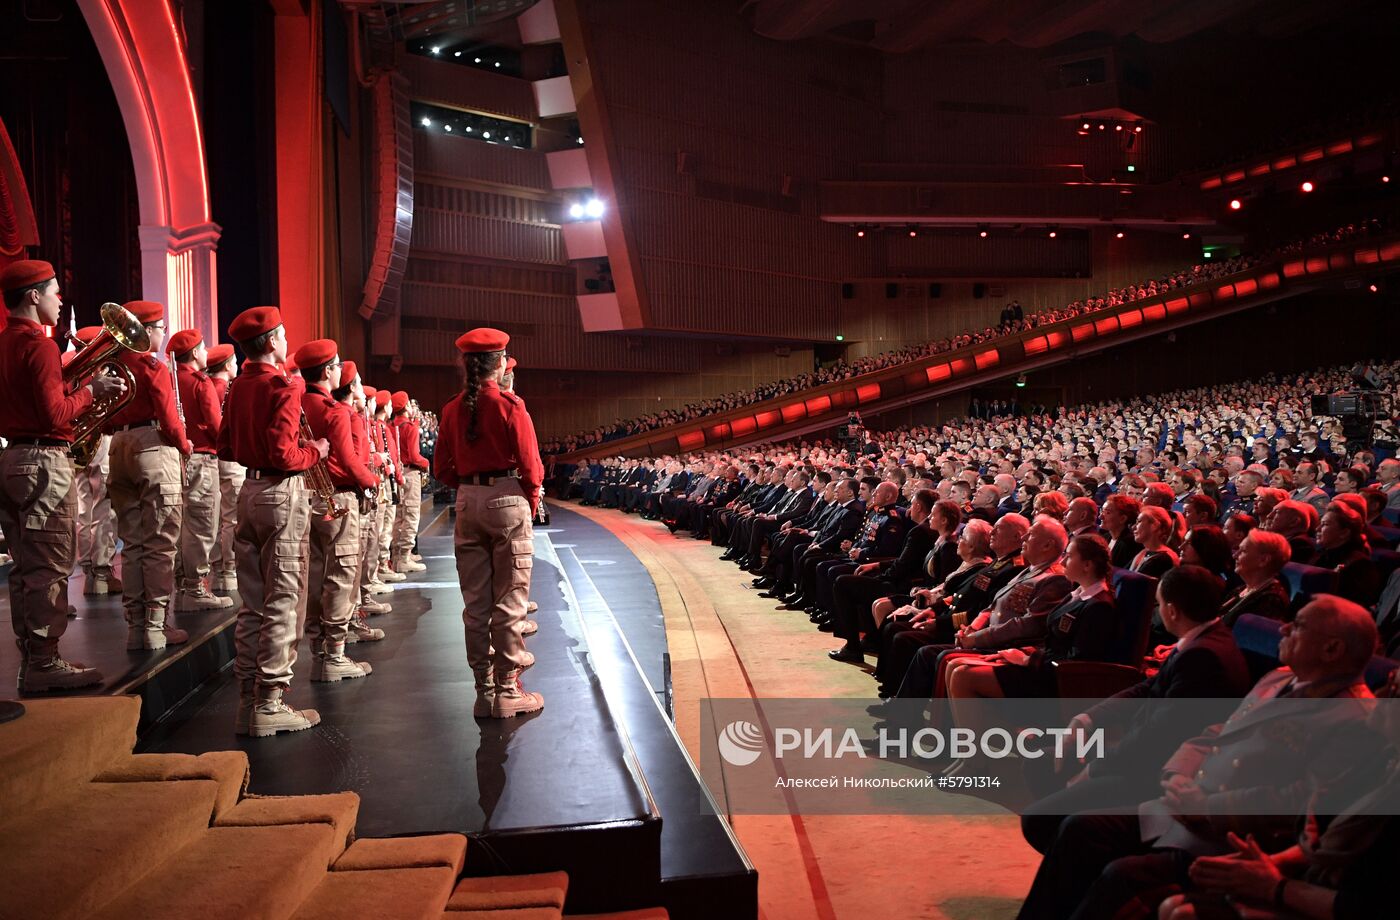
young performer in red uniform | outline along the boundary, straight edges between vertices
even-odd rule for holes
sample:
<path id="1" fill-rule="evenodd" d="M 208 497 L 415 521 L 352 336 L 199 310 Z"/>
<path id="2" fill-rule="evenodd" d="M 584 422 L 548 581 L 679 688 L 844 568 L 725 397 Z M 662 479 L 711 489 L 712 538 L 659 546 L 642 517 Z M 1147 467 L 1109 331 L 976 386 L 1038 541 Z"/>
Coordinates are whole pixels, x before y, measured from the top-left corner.
<path id="1" fill-rule="evenodd" d="M 384 637 L 384 630 L 368 626 L 366 617 L 391 613 L 392 607 L 387 603 L 375 600 L 375 574 L 378 562 L 378 533 L 377 526 L 380 502 L 384 501 L 380 454 L 375 450 L 369 425 L 367 404 L 372 400 L 374 389 L 364 385 L 353 362 L 343 362 L 342 379 L 351 378 L 352 437 L 362 462 L 375 477 L 375 493 L 364 508 L 361 517 L 361 552 L 356 584 L 359 599 L 356 611 L 351 620 L 347 641 L 378 641 Z M 381 585 L 386 593 L 390 590 L 386 585 Z"/>
<path id="2" fill-rule="evenodd" d="M 392 479 L 390 500 L 380 507 L 378 557 L 378 577 L 381 582 L 404 582 L 407 577 L 405 573 L 396 571 L 391 567 L 391 548 L 397 509 L 403 497 L 404 480 L 398 443 L 389 424 L 391 395 L 389 391 L 380 389 L 376 394 L 376 416 L 374 420 L 381 444 L 387 457 L 387 470 Z M 397 499 L 392 496 L 396 491 Z"/>
<path id="3" fill-rule="evenodd" d="M 0 289 L 8 315 L 0 339 L 0 434 L 9 444 L 0 454 L 0 521 L 13 562 L 8 581 L 12 624 L 21 654 L 17 689 L 26 693 L 87 686 L 103 680 L 99 671 L 61 658 L 57 647 L 67 625 L 67 580 L 74 564 L 74 522 L 76 507 L 73 466 L 68 454 L 73 437 L 72 422 L 91 408 L 94 400 L 108 399 L 126 390 L 123 379 L 102 377 L 68 395 L 64 389 L 59 348 L 42 328 L 56 326 L 62 301 L 52 265 L 38 260 L 21 260 L 0 269 Z"/>
<path id="4" fill-rule="evenodd" d="M 230 384 L 218 444 L 219 458 L 245 466 L 248 475 L 240 494 L 235 549 L 241 603 L 235 626 L 235 675 L 240 683 L 241 698 L 234 730 L 258 737 L 309 728 L 320 722 L 315 710 L 293 711 L 282 699 L 291 682 L 298 638 L 297 607 L 306 582 L 306 548 L 310 509 L 303 473 L 329 452 L 325 439 L 303 444 L 299 436 L 301 408 L 299 391 L 277 368 L 286 358 L 287 341 L 277 307 L 254 307 L 238 315 L 228 329 L 247 357 L 242 374 Z"/>
<path id="5" fill-rule="evenodd" d="M 228 593 L 237 589 L 233 544 L 237 518 L 237 498 L 245 477 L 244 467 L 236 463 L 218 460 L 220 498 L 218 530 L 211 558 L 211 591 Z M 233 346 L 228 344 L 217 344 L 208 348 L 207 372 L 214 387 L 222 419 L 222 414 L 229 382 L 237 376 L 238 368 Z"/>
<path id="6" fill-rule="evenodd" d="M 166 337 L 165 306 L 152 301 L 134 301 L 123 305 L 143 323 L 150 340 L 150 353 L 121 352 L 116 359 L 130 371 L 135 379 L 134 398 L 103 427 L 111 436 L 108 490 L 117 518 L 123 566 L 123 600 L 128 626 L 128 650 L 158 649 L 188 641 L 188 635 L 165 620 L 174 586 L 175 559 L 183 512 L 182 463 L 192 449 L 177 413 L 170 369 L 157 358 Z"/>
<path id="7" fill-rule="evenodd" d="M 220 478 L 216 453 L 218 432 L 222 417 L 221 402 L 217 388 L 204 372 L 208 355 L 201 331 L 190 329 L 173 334 L 167 349 L 177 366 L 178 390 L 187 433 L 192 445 L 192 452 L 185 464 L 184 509 L 180 534 L 176 570 L 179 583 L 176 604 L 177 610 L 221 609 L 232 606 L 232 599 L 212 593 L 206 583 L 210 573 L 210 561 L 220 521 Z"/>
<path id="8" fill-rule="evenodd" d="M 358 600 L 356 580 L 359 567 L 361 510 L 376 482 L 354 445 L 351 409 L 332 394 L 349 395 L 341 386 L 343 368 L 335 341 L 321 338 L 302 345 L 293 356 L 307 385 L 301 404 L 313 436 L 327 440 L 330 449 L 325 461 L 335 492 L 328 503 L 324 497 L 312 494 L 306 626 L 314 657 L 311 680 L 330 682 L 367 676 L 373 670 L 368 663 L 352 661 L 345 653 L 348 627 Z"/>
<path id="9" fill-rule="evenodd" d="M 410 408 L 408 394 L 401 390 L 393 393 L 391 397 L 392 416 L 390 422 L 390 429 L 401 458 L 403 485 L 395 519 L 391 548 L 391 557 L 394 570 L 401 573 L 426 571 L 426 566 L 411 557 L 417 537 L 421 511 L 423 475 L 428 471 L 428 462 L 419 451 L 419 426 Z"/>
<path id="10" fill-rule="evenodd" d="M 509 336 L 498 330 L 478 327 L 458 338 L 457 346 L 464 355 L 465 389 L 442 409 L 434 466 L 435 477 L 457 491 L 454 545 L 463 599 L 468 662 L 474 673 L 477 692 L 474 714 L 479 717 L 505 718 L 542 709 L 542 695 L 523 690 L 519 675 L 534 662 L 521 635 L 533 564 L 532 516 L 543 474 L 533 423 L 521 400 L 500 390 Z"/>

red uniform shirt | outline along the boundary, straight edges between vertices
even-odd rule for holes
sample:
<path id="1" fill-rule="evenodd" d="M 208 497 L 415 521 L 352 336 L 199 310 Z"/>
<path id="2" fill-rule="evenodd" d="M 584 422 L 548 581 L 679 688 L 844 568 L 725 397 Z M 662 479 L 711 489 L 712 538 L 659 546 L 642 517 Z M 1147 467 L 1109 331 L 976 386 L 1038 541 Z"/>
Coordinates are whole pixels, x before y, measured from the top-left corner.
<path id="1" fill-rule="evenodd" d="M 419 424 L 403 414 L 399 414 L 389 423 L 396 437 L 400 453 L 406 466 L 425 471 L 429 469 L 429 462 L 420 454 Z"/>
<path id="2" fill-rule="evenodd" d="M 311 467 L 319 457 L 315 447 L 301 444 L 299 433 L 301 409 L 299 392 L 272 364 L 251 361 L 246 363 L 242 374 L 230 383 L 223 419 L 218 438 L 218 455 L 222 460 L 239 463 L 251 470 L 274 470 L 286 472 L 301 472 Z"/>
<path id="3" fill-rule="evenodd" d="M 354 487 L 362 490 L 372 488 L 376 481 L 361 459 L 353 441 L 351 412 L 349 407 L 332 399 L 327 391 L 315 385 L 307 385 L 301 403 L 313 436 L 327 439 L 329 446 L 327 465 L 333 484 L 338 487 Z"/>
<path id="4" fill-rule="evenodd" d="M 477 398 L 477 440 L 466 439 L 471 415 L 460 394 L 442 410 L 434 462 L 434 473 L 437 479 L 454 488 L 463 476 L 498 470 L 518 470 L 523 491 L 534 508 L 543 473 L 535 429 L 523 402 L 512 394 L 502 392 L 493 380 L 482 385 Z"/>
<path id="5" fill-rule="evenodd" d="M 178 388 L 188 436 L 193 446 L 193 452 L 212 455 L 217 452 L 217 438 L 222 416 L 220 394 L 210 377 L 188 365 L 178 365 Z"/>
<path id="6" fill-rule="evenodd" d="M 356 455 L 360 458 L 360 462 L 368 467 L 373 467 L 378 465 L 371 460 L 371 448 L 365 419 L 362 412 L 351 410 L 351 426 L 352 442 Z"/>
<path id="7" fill-rule="evenodd" d="M 380 440 L 389 456 L 394 470 L 394 478 L 399 484 L 403 484 L 403 472 L 398 442 L 388 421 L 382 420 L 376 420 L 378 428 Z"/>
<path id="8" fill-rule="evenodd" d="M 151 355 L 123 351 L 116 359 L 131 371 L 135 380 L 135 396 L 122 410 L 110 418 L 103 431 L 111 435 L 124 426 L 156 421 L 164 442 L 180 449 L 182 453 L 189 454 L 189 445 L 185 429 L 176 412 L 174 394 L 169 367 Z"/>
<path id="9" fill-rule="evenodd" d="M 221 413 L 224 407 L 228 384 L 228 380 L 222 377 L 214 377 L 212 375 L 209 379 L 215 390 Z"/>
<path id="10" fill-rule="evenodd" d="M 0 392 L 5 395 L 0 401 L 0 436 L 10 439 L 23 438 L 53 438 L 71 442 L 73 438 L 72 421 L 92 405 L 92 393 L 86 387 L 71 396 L 66 396 L 62 375 L 60 352 L 55 341 L 45 336 L 42 325 L 30 320 L 12 317 L 0 332 Z"/>

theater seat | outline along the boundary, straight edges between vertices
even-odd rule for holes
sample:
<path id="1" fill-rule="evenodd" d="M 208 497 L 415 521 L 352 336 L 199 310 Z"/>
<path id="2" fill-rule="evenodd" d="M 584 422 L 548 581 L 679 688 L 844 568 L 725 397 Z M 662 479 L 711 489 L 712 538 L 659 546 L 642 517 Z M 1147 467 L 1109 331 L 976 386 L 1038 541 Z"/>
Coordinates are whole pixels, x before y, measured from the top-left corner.
<path id="1" fill-rule="evenodd" d="M 1400 567 L 1400 551 L 1390 550 L 1380 550 L 1372 553 L 1372 558 L 1380 571 L 1382 584 L 1386 583 L 1394 571 Z"/>
<path id="2" fill-rule="evenodd" d="M 1337 582 L 1337 573 L 1330 569 L 1290 562 L 1284 566 L 1281 576 L 1289 591 L 1291 612 L 1296 613 L 1314 594 L 1335 593 Z"/>
<path id="3" fill-rule="evenodd" d="M 1106 698 L 1138 682 L 1142 677 L 1142 666 L 1150 636 L 1157 580 L 1126 569 L 1115 568 L 1110 578 L 1118 610 L 1118 631 L 1105 661 L 1067 661 L 1054 663 L 1058 696 L 1063 699 L 1095 699 Z"/>
<path id="4" fill-rule="evenodd" d="M 1272 619 L 1251 614 L 1244 614 L 1236 621 L 1233 631 L 1237 644 L 1244 655 L 1254 680 L 1281 665 L 1278 658 L 1282 624 Z M 1384 686 L 1391 672 L 1400 666 L 1400 662 L 1380 656 L 1373 656 L 1366 668 L 1364 675 L 1365 684 L 1374 692 Z"/>
<path id="5" fill-rule="evenodd" d="M 1378 547 L 1377 549 L 1395 548 L 1400 541 L 1400 528 L 1387 526 L 1373 525 L 1375 530 L 1388 545 L 1385 547 Z"/>

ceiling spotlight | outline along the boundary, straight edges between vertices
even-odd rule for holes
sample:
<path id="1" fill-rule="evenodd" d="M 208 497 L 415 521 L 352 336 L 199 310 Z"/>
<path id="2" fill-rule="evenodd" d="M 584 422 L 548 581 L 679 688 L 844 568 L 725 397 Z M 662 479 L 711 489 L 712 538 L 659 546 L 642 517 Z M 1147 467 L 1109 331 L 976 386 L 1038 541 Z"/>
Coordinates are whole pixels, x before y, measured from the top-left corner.
<path id="1" fill-rule="evenodd" d="M 576 202 L 569 207 L 568 212 L 570 218 L 577 220 L 582 218 L 584 215 L 584 207 L 579 203 Z"/>
<path id="2" fill-rule="evenodd" d="M 584 144 L 584 139 L 580 136 L 578 137 L 577 138 L 577 144 L 581 145 Z"/>
<path id="3" fill-rule="evenodd" d="M 1229 208 L 1232 210 L 1240 210 L 1242 207 L 1242 202 L 1238 199 L 1231 199 L 1229 203 Z"/>
<path id="4" fill-rule="evenodd" d="M 444 130 L 450 133 L 453 129 L 451 124 L 445 124 L 444 126 Z"/>
<path id="5" fill-rule="evenodd" d="M 499 61 L 495 62 L 494 62 L 493 66 L 497 68 L 499 68 L 501 65 Z"/>
<path id="6" fill-rule="evenodd" d="M 1182 239 L 1187 240 L 1191 239 L 1191 233 L 1188 231 L 1184 231 L 1182 235 Z"/>
<path id="7" fill-rule="evenodd" d="M 1048 231 L 1048 238 L 1053 239 L 1057 237 L 1057 231 L 1053 229 Z"/>
<path id="8" fill-rule="evenodd" d="M 1311 181 L 1305 181 L 1301 183 L 1300 188 L 1304 193 L 1309 193 L 1313 191 L 1315 186 Z"/>
<path id="9" fill-rule="evenodd" d="M 474 130 L 473 126 L 469 125 L 465 127 L 465 129 L 467 133 L 472 133 L 475 131 Z"/>
<path id="10" fill-rule="evenodd" d="M 866 235 L 864 229 L 860 230 L 857 230 L 856 233 L 857 238 L 862 238 Z"/>
<path id="11" fill-rule="evenodd" d="M 1134 133 L 1141 133 L 1143 129 L 1141 125 L 1138 125 L 1134 127 Z"/>
<path id="12" fill-rule="evenodd" d="M 1379 293 L 1379 286 L 1375 283 L 1371 283 L 1369 286 L 1369 291 L 1373 293 Z"/>
<path id="13" fill-rule="evenodd" d="M 1091 126 L 1089 122 L 1083 122 L 1081 126 L 1081 130 L 1085 130 L 1085 131 L 1089 130 Z"/>
<path id="14" fill-rule="evenodd" d="M 980 227 L 978 232 L 979 237 L 984 239 L 988 237 L 989 233 L 988 229 L 985 227 Z"/>
<path id="15" fill-rule="evenodd" d="M 1118 230 L 1115 234 L 1115 239 L 1123 239 L 1126 233 L 1122 230 Z"/>
<path id="16" fill-rule="evenodd" d="M 502 139 L 507 143 L 511 142 L 511 140 L 510 136 L 506 136 Z"/>
<path id="17" fill-rule="evenodd" d="M 584 206 L 584 212 L 586 216 L 593 219 L 597 219 L 602 217 L 605 211 L 605 207 L 602 201 L 596 198 L 593 198 L 588 200 Z"/>
<path id="18" fill-rule="evenodd" d="M 432 54 L 436 55 L 440 53 L 440 46 L 434 46 L 430 49 Z"/>
<path id="19" fill-rule="evenodd" d="M 488 140 L 491 138 L 491 133 L 488 131 L 483 131 L 482 137 Z"/>
<path id="20" fill-rule="evenodd" d="M 1391 177 L 1388 175 L 1384 175 L 1380 178 L 1382 183 L 1388 183 L 1391 181 Z"/>
<path id="21" fill-rule="evenodd" d="M 917 231 L 912 229 L 908 230 L 908 235 L 912 238 L 917 237 Z"/>
<path id="22" fill-rule="evenodd" d="M 1102 130 L 1101 131 L 1106 129 L 1106 125 L 1102 123 L 1098 123 L 1098 130 Z"/>
<path id="23" fill-rule="evenodd" d="M 475 57 L 474 59 L 474 63 L 478 64 L 482 63 L 482 59 L 479 57 Z"/>
<path id="24" fill-rule="evenodd" d="M 458 52 L 454 52 L 454 57 L 461 57 L 462 53 L 461 51 L 456 51 Z"/>
<path id="25" fill-rule="evenodd" d="M 424 116 L 421 120 L 421 125 L 425 127 L 430 127 L 432 123 L 430 118 Z"/>
<path id="26" fill-rule="evenodd" d="M 1115 131 L 1117 131 L 1121 132 L 1123 129 L 1123 125 L 1119 124 L 1115 125 Z"/>

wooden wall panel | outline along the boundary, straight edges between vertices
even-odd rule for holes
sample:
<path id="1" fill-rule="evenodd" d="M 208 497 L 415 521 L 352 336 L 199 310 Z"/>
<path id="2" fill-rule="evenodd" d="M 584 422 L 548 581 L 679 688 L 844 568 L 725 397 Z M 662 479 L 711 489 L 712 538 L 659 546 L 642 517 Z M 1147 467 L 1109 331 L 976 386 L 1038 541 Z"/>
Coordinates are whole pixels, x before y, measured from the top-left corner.
<path id="1" fill-rule="evenodd" d="M 398 70 L 410 79 L 413 99 L 435 104 L 528 122 L 537 121 L 532 83 L 525 79 L 493 73 L 474 67 L 439 61 L 413 54 L 403 54 L 398 61 Z"/>
<path id="2" fill-rule="evenodd" d="M 415 172 L 418 177 L 502 185 L 546 193 L 550 186 L 544 154 L 534 150 L 525 150 L 419 131 L 415 135 Z"/>

